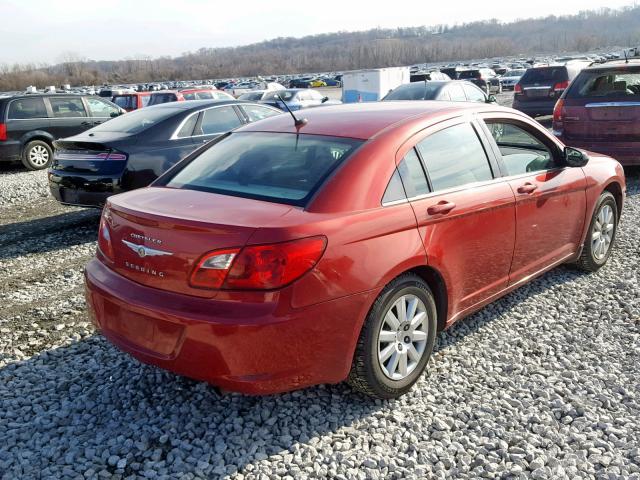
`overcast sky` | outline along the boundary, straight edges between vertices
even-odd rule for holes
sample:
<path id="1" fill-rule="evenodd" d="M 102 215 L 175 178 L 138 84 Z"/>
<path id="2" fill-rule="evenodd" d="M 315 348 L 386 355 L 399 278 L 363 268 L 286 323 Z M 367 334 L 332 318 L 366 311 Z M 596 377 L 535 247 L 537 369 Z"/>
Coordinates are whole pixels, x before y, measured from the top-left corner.
<path id="1" fill-rule="evenodd" d="M 579 10 L 629 5 L 634 0 L 535 0 L 486 2 L 475 0 L 396 0 L 392 2 L 365 0 L 334 2 L 290 2 L 267 0 L 212 1 L 208 0 L 149 1 L 145 0 L 111 0 L 106 2 L 79 0 L 0 0 L 0 63 L 62 62 L 68 52 L 94 60 L 111 60 L 143 55 L 157 56 L 166 55 L 174 56 L 203 47 L 237 46 L 282 36 L 300 36 L 344 30 L 351 31 L 379 27 L 388 27 L 451 24 L 494 18 L 504 21 L 524 18 L 575 13 Z"/>

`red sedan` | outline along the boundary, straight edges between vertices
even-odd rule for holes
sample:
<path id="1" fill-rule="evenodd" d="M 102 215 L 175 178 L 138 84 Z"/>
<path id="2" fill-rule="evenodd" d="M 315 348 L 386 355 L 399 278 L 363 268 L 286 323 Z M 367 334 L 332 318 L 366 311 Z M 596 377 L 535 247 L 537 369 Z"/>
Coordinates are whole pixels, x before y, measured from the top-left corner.
<path id="1" fill-rule="evenodd" d="M 101 219 L 97 256 L 86 267 L 86 295 L 95 324 L 111 342 L 142 361 L 229 389 L 256 395 L 348 380 L 355 389 L 380 398 L 396 397 L 408 391 L 423 372 L 431 354 L 437 332 L 559 264 L 572 262 L 590 272 L 599 269 L 610 256 L 625 195 L 624 173 L 619 163 L 608 157 L 567 148 L 528 117 L 513 110 L 490 105 L 437 102 L 388 102 L 329 107 L 305 111 L 306 123 L 283 114 L 246 126 L 200 148 L 148 187 L 109 198 Z"/>

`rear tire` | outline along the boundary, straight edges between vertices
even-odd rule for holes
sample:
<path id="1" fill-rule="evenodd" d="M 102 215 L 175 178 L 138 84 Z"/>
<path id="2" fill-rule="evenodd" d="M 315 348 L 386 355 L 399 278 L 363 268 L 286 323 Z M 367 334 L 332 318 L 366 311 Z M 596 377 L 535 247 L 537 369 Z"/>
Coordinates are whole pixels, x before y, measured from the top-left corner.
<path id="1" fill-rule="evenodd" d="M 410 390 L 424 371 L 432 352 L 437 331 L 437 312 L 433 295 L 427 284 L 415 274 L 403 274 L 386 286 L 375 301 L 366 319 L 358 340 L 350 373 L 347 381 L 357 391 L 376 398 L 385 399 L 397 398 Z"/>
<path id="2" fill-rule="evenodd" d="M 25 145 L 21 159 L 24 166 L 30 170 L 41 170 L 50 166 L 53 158 L 53 152 L 51 146 L 46 142 L 39 140 L 33 140 Z"/>
<path id="3" fill-rule="evenodd" d="M 605 265 L 609 257 L 610 257 L 616 234 L 619 215 L 616 202 L 614 197 L 610 192 L 606 191 L 601 194 L 596 205 L 583 246 L 581 255 L 576 263 L 577 267 L 585 271 L 594 272 L 598 270 Z"/>

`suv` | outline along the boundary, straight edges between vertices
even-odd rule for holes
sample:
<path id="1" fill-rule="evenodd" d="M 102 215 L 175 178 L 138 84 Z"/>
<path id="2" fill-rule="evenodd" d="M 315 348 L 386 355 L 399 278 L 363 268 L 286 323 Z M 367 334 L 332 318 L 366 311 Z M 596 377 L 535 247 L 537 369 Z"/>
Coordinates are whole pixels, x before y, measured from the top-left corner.
<path id="1" fill-rule="evenodd" d="M 472 69 L 460 71 L 458 74 L 457 79 L 462 80 L 466 80 L 474 84 L 486 92 L 487 96 L 493 93 L 502 93 L 502 88 L 499 79 L 495 72 L 489 68 L 482 68 L 478 69 Z"/>
<path id="2" fill-rule="evenodd" d="M 570 83 L 588 63 L 580 62 L 570 62 L 564 65 L 560 65 L 528 68 L 514 88 L 513 108 L 521 111 L 533 117 L 552 114 L 556 102 Z"/>
<path id="3" fill-rule="evenodd" d="M 640 60 L 631 60 L 627 63 L 623 60 L 594 65 L 581 71 L 558 101 L 553 112 L 553 133 L 566 144 L 615 157 L 622 165 L 640 165 Z"/>
<path id="4" fill-rule="evenodd" d="M 148 105 L 150 100 L 151 92 L 134 92 L 132 93 L 125 93 L 114 95 L 111 101 L 128 112 L 142 108 Z"/>
<path id="5" fill-rule="evenodd" d="M 53 140 L 74 135 L 126 112 L 111 102 L 100 97 L 69 94 L 18 94 L 0 98 L 0 160 L 9 162 L 21 160 L 25 167 L 31 170 L 39 170 L 50 166 L 53 154 Z"/>

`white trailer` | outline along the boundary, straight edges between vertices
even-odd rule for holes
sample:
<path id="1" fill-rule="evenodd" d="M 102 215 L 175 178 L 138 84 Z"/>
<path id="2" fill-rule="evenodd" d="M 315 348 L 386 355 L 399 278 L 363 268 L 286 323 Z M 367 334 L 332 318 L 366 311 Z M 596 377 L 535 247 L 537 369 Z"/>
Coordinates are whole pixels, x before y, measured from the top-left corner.
<path id="1" fill-rule="evenodd" d="M 404 83 L 409 83 L 410 79 L 410 71 L 409 67 L 389 67 L 391 68 L 369 69 L 359 70 L 344 72 L 342 78 L 342 99 L 344 103 L 369 102 L 381 100 L 389 91 Z"/>

